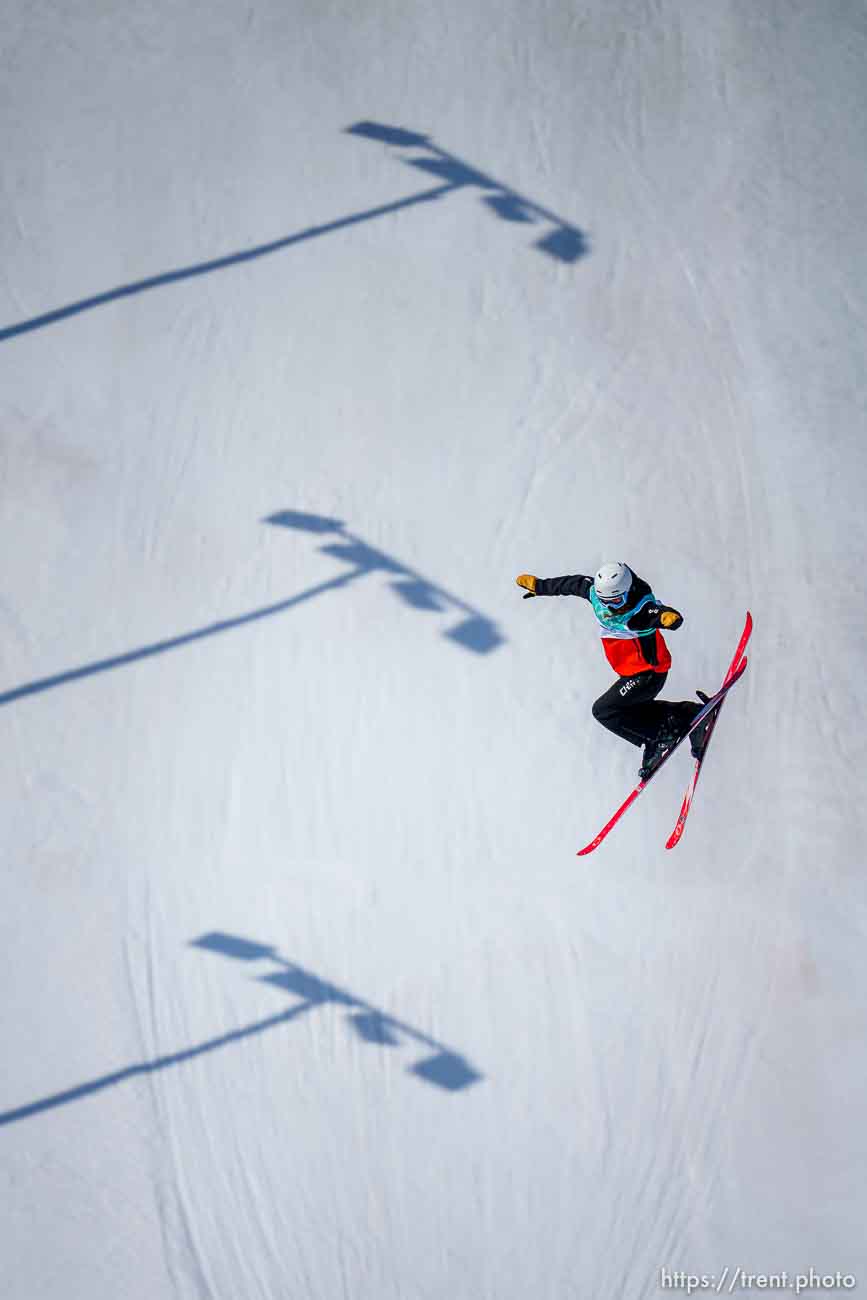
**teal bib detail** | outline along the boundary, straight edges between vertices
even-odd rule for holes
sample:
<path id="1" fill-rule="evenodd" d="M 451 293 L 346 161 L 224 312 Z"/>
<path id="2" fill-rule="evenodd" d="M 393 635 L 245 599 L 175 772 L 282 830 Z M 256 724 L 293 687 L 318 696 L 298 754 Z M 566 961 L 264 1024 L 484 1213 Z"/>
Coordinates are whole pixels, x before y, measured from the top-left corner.
<path id="1" fill-rule="evenodd" d="M 655 597 L 652 592 L 646 595 L 632 608 L 624 611 L 612 610 L 600 601 L 592 585 L 589 594 L 590 601 L 603 635 L 616 638 L 653 636 L 657 630 L 652 628 L 644 631 L 636 631 L 629 629 L 626 625 L 629 619 L 639 610 L 649 603 L 655 603 Z"/>

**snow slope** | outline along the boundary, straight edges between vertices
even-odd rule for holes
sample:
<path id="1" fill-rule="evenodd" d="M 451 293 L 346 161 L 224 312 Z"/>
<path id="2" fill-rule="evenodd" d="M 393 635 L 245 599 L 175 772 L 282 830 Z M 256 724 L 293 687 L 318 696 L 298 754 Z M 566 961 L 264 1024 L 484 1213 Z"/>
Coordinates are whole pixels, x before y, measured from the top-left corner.
<path id="1" fill-rule="evenodd" d="M 851 1273 L 867 1286 L 864 808 L 864 431 L 867 334 L 867 10 L 862 0 L 540 0 L 540 4 L 317 0 L 119 4 L 10 0 L 0 15 L 4 143 L 0 165 L 0 669 L 3 876 L 0 1113 L 0 1295 L 5 1300 L 634 1300 L 663 1293 L 664 1270 Z M 582 572 L 622 556 L 686 615 L 666 693 L 675 699 L 718 684 L 748 606 L 756 619 L 749 672 L 728 703 L 682 845 L 665 853 L 689 763 L 675 760 L 596 855 L 574 857 L 633 783 L 637 754 L 593 723 L 589 706 L 610 681 L 583 601 L 521 601 L 514 575 Z"/>

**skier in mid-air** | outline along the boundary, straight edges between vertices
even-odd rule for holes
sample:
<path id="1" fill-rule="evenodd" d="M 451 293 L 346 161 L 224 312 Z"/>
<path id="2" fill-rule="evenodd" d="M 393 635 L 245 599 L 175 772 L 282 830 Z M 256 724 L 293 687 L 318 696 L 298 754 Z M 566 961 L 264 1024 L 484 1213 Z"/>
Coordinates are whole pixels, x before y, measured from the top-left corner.
<path id="1" fill-rule="evenodd" d="M 593 716 L 610 731 L 645 750 L 638 776 L 645 781 L 668 749 L 683 736 L 702 706 L 691 701 L 669 702 L 656 699 L 665 683 L 672 659 L 660 630 L 675 631 L 683 624 L 683 616 L 676 610 L 657 601 L 649 585 L 622 562 L 604 562 L 593 577 L 578 575 L 544 578 L 522 573 L 515 582 L 527 591 L 523 599 L 538 596 L 577 596 L 589 600 L 598 621 L 603 650 L 618 679 L 592 705 Z M 693 756 L 700 757 L 708 723 L 703 721 L 690 736 Z M 699 699 L 708 699 L 699 692 Z"/>

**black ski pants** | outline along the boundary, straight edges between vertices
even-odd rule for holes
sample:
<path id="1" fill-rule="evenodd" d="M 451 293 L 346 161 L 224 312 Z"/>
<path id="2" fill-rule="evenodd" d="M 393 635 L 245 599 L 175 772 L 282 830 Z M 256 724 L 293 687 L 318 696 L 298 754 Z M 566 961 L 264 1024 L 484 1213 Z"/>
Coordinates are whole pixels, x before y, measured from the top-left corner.
<path id="1" fill-rule="evenodd" d="M 655 740 L 662 724 L 670 716 L 671 704 L 655 700 L 664 685 L 668 674 L 646 671 L 627 677 L 619 677 L 606 692 L 595 701 L 592 707 L 593 716 L 608 730 L 640 747 Z"/>

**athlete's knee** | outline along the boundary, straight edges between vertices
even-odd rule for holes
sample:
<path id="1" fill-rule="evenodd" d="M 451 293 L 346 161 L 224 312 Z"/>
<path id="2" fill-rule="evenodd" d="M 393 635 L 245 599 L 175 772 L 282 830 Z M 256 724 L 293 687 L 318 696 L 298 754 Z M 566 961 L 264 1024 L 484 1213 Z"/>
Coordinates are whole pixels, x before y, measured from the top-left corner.
<path id="1" fill-rule="evenodd" d="M 617 711 L 617 706 L 612 703 L 607 693 L 595 700 L 592 706 L 592 713 L 595 720 L 603 725 L 607 725 L 611 718 Z"/>

